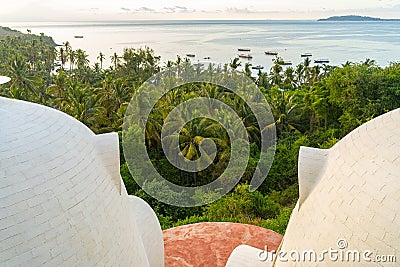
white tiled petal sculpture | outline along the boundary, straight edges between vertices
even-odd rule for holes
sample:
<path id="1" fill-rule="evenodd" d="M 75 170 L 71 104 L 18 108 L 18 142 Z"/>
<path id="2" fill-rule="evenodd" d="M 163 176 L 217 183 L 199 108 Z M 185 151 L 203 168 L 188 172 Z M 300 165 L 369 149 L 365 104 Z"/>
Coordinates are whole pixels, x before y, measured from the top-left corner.
<path id="1" fill-rule="evenodd" d="M 330 260 L 327 254 L 324 262 L 305 261 L 297 262 L 291 260 L 284 262 L 276 260 L 273 266 L 398 266 L 400 259 L 400 108 L 370 121 L 353 131 L 331 148 L 326 150 L 302 147 L 299 156 L 299 200 L 291 216 L 280 250 L 286 252 L 297 251 L 301 253 L 307 250 L 315 250 L 317 255 L 330 248 L 340 251 L 356 250 L 362 253 L 369 250 L 373 253 L 371 259 L 376 255 L 394 255 L 398 263 L 368 262 L 362 259 L 358 262 L 353 262 L 351 256 L 349 262 L 338 260 Z M 244 257 L 243 252 L 251 250 L 244 248 L 240 248 L 232 256 L 228 263 L 235 263 L 234 257 Z M 254 261 L 257 256 L 253 253 L 245 254 Z M 338 240 L 342 240 L 345 247 L 338 248 Z M 229 264 L 226 266 L 242 266 L 239 264 Z"/>
<path id="2" fill-rule="evenodd" d="M 156 216 L 150 207 L 140 199 L 128 196 L 119 173 L 119 164 L 118 137 L 116 133 L 96 135 L 80 122 L 61 112 L 39 105 L 0 97 L 0 266 L 7 266 L 163 266 L 164 257 L 162 232 Z"/>
<path id="3" fill-rule="evenodd" d="M 3 84 L 4 84 L 10 81 L 11 79 L 8 77 L 4 76 L 0 76 L 0 85 Z"/>

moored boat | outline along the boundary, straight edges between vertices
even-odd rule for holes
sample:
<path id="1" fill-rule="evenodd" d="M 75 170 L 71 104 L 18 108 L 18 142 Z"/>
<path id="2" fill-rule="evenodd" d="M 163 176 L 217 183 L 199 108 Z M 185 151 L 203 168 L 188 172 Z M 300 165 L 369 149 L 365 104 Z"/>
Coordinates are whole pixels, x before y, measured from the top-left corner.
<path id="1" fill-rule="evenodd" d="M 74 38 L 83 38 L 83 36 L 81 35 L 75 35 Z"/>
<path id="2" fill-rule="evenodd" d="M 258 66 L 253 66 L 252 69 L 259 70 L 260 70 L 264 68 L 262 65 L 256 65 Z"/>
<path id="3" fill-rule="evenodd" d="M 203 67 L 204 65 L 204 63 L 200 62 L 196 62 L 198 63 L 194 63 L 193 66 L 198 67 Z"/>
<path id="4" fill-rule="evenodd" d="M 279 65 L 288 66 L 292 65 L 292 62 L 290 61 L 281 61 L 280 60 Z"/>
<path id="5" fill-rule="evenodd" d="M 186 54 L 187 57 L 191 57 L 194 58 L 195 56 L 195 54 Z"/>
<path id="6" fill-rule="evenodd" d="M 267 55 L 274 55 L 274 56 L 278 55 L 278 52 L 272 51 L 265 51 L 264 53 Z"/>
<path id="7" fill-rule="evenodd" d="M 325 63 L 329 63 L 330 61 L 327 59 L 318 59 L 314 60 L 314 63 L 321 64 Z"/>
<path id="8" fill-rule="evenodd" d="M 253 57 L 249 54 L 245 55 L 247 54 L 241 54 L 237 56 L 240 58 L 252 59 Z"/>
<path id="9" fill-rule="evenodd" d="M 252 50 L 249 48 L 238 48 L 238 51 L 243 52 L 249 52 Z"/>
<path id="10" fill-rule="evenodd" d="M 301 57 L 312 57 L 312 54 L 310 53 L 305 53 L 301 54 Z"/>

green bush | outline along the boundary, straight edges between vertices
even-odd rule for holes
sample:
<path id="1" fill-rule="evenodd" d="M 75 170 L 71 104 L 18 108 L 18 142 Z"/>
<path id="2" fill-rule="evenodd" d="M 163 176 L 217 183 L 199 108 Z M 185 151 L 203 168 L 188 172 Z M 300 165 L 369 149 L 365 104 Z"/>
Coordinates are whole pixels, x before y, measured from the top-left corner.
<path id="1" fill-rule="evenodd" d="M 229 221 L 233 219 L 250 220 L 257 218 L 266 219 L 275 217 L 279 211 L 279 206 L 274 202 L 263 196 L 260 192 L 256 191 L 250 192 L 248 184 L 243 184 L 237 186 L 233 192 L 216 201 L 205 207 L 205 215 L 212 221 Z"/>
<path id="2" fill-rule="evenodd" d="M 294 206 L 298 199 L 299 195 L 298 184 L 296 183 L 283 190 L 284 191 L 277 191 L 273 190 L 268 196 L 269 199 L 278 204 L 282 207 L 294 207 Z"/>
<path id="3" fill-rule="evenodd" d="M 276 218 L 272 219 L 265 220 L 261 222 L 260 226 L 274 231 L 283 235 L 284 235 L 289 221 L 292 210 L 291 208 L 285 208 L 281 209 L 279 214 Z"/>

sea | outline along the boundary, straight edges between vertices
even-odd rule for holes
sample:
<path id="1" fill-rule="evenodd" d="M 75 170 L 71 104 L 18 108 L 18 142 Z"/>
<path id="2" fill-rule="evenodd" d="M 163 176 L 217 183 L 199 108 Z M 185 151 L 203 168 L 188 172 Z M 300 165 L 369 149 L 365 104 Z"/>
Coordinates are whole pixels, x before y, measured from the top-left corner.
<path id="1" fill-rule="evenodd" d="M 295 65 L 304 60 L 300 54 L 307 53 L 312 54 L 312 62 L 317 59 L 328 59 L 331 65 L 341 65 L 348 61 L 359 62 L 368 59 L 375 60 L 380 66 L 386 66 L 392 62 L 400 62 L 400 21 L 353 22 L 311 21 L 231 20 L 174 20 L 158 21 L 111 21 L 81 22 L 9 22 L 0 24 L 26 33 L 28 29 L 35 34 L 43 33 L 52 37 L 57 44 L 62 44 L 67 41 L 72 45 L 73 49 L 81 48 L 88 53 L 91 64 L 98 62 L 97 58 L 100 52 L 106 55 L 105 66 L 111 65 L 110 56 L 115 53 L 121 55 L 124 48 L 131 48 L 150 47 L 160 56 L 162 64 L 170 60 L 176 60 L 178 55 L 184 58 L 188 53 L 196 56 L 190 60 L 194 63 L 205 63 L 209 62 L 220 64 L 228 63 L 239 54 L 251 54 L 252 59 L 241 59 L 242 65 L 249 63 L 254 66 L 261 65 L 268 70 L 272 65 L 273 56 L 265 55 L 265 51 L 278 52 L 278 56 L 286 61 L 290 61 Z M 238 48 L 248 48 L 251 52 L 239 52 Z M 80 35 L 84 38 L 74 38 Z"/>

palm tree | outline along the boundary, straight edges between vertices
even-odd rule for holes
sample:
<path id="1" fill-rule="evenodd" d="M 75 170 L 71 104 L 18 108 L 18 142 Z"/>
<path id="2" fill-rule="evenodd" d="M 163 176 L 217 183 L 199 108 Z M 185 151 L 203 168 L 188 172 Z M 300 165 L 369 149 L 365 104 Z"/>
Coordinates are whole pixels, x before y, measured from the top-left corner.
<path id="1" fill-rule="evenodd" d="M 95 73 L 99 73 L 101 71 L 100 64 L 101 63 L 96 62 L 93 67 L 93 69 Z"/>
<path id="2" fill-rule="evenodd" d="M 272 85 L 275 85 L 280 86 L 282 82 L 283 78 L 282 71 L 283 73 L 283 67 L 282 69 L 281 63 L 283 60 L 282 58 L 278 57 L 277 57 L 273 60 L 274 64 L 271 68 L 270 73 L 271 78 L 270 80 Z"/>
<path id="3" fill-rule="evenodd" d="M 240 65 L 241 67 L 241 63 L 239 58 L 237 57 L 236 57 L 232 60 L 231 61 L 229 65 L 232 69 L 236 70 Z"/>
<path id="4" fill-rule="evenodd" d="M 116 52 L 114 52 L 114 53 L 111 57 L 111 62 L 112 62 L 114 66 L 114 70 L 117 70 L 117 66 L 118 66 L 120 62 L 120 58 Z"/>
<path id="5" fill-rule="evenodd" d="M 263 72 L 260 70 L 259 69 L 258 76 L 258 77 L 255 83 L 256 83 L 259 88 L 262 89 L 262 88 L 266 91 L 268 91 L 270 87 L 269 80 L 267 72 Z"/>
<path id="6" fill-rule="evenodd" d="M 76 52 L 72 50 L 70 50 L 68 54 L 69 56 L 70 70 L 71 72 L 73 68 L 75 63 Z"/>
<path id="7" fill-rule="evenodd" d="M 284 77 L 285 77 L 283 82 L 286 89 L 288 89 L 295 88 L 296 86 L 294 74 L 294 69 L 292 67 L 288 67 L 284 72 Z"/>
<path id="8" fill-rule="evenodd" d="M 52 100 L 51 106 L 56 109 L 61 110 L 62 108 L 62 102 L 65 97 L 66 91 L 67 86 L 70 84 L 70 80 L 64 69 L 61 69 L 58 75 L 54 77 L 53 84 L 47 87 L 47 88 L 46 92 Z"/>
<path id="9" fill-rule="evenodd" d="M 78 69 L 82 69 L 86 67 L 88 67 L 89 63 L 88 56 L 85 51 L 81 49 L 77 49 L 76 52 L 76 61 Z"/>
<path id="10" fill-rule="evenodd" d="M 62 111 L 72 116 L 88 126 L 95 132 L 101 132 L 102 125 L 107 125 L 108 123 L 107 119 L 104 114 L 105 114 L 104 108 L 99 105 L 100 96 L 96 94 L 87 87 L 81 84 L 77 81 L 70 81 L 66 92 L 64 97 L 61 101 L 61 107 Z"/>
<path id="11" fill-rule="evenodd" d="M 312 67 L 311 72 L 311 81 L 310 85 L 312 85 L 317 82 L 320 78 L 321 70 L 321 66 L 317 65 L 316 65 Z"/>
<path id="12" fill-rule="evenodd" d="M 251 69 L 252 64 L 247 62 L 246 64 L 245 62 L 245 67 L 244 71 L 245 75 L 252 79 L 253 79 Z"/>
<path id="13" fill-rule="evenodd" d="M 310 86 L 312 73 L 310 66 L 311 63 L 311 59 L 308 57 L 307 56 L 304 60 L 303 65 L 304 67 L 303 71 L 305 80 L 305 83 L 309 84 Z"/>
<path id="14" fill-rule="evenodd" d="M 72 48 L 69 42 L 67 41 L 63 43 L 64 49 L 65 47 L 65 52 L 66 52 L 68 56 L 69 54 L 69 53 L 72 49 Z"/>
<path id="15" fill-rule="evenodd" d="M 103 62 L 105 59 L 105 55 L 101 52 L 100 52 L 98 57 L 97 58 L 100 62 L 100 69 L 102 69 L 103 63 Z"/>
<path id="16" fill-rule="evenodd" d="M 200 150 L 200 144 L 207 138 L 211 139 L 215 143 L 219 146 L 220 156 L 225 154 L 221 152 L 223 152 L 227 147 L 227 140 L 221 137 L 222 130 L 220 124 L 206 118 L 199 118 L 190 121 L 182 128 L 179 134 L 179 150 L 185 161 L 192 161 L 197 160 L 201 157 L 207 161 L 207 162 L 211 161 L 211 155 L 207 155 L 205 152 Z M 193 172 L 193 177 L 194 185 L 197 185 L 197 180 L 198 172 Z M 199 160 L 196 167 L 199 171 L 202 167 L 202 164 Z M 173 124 L 177 122 L 171 121 L 164 126 L 169 128 L 169 124 Z M 178 136 L 170 135 L 163 138 L 175 138 Z"/>
<path id="17" fill-rule="evenodd" d="M 60 58 L 62 68 L 64 68 L 64 67 L 66 60 L 66 56 L 67 56 L 65 51 L 63 47 L 60 47 L 59 52 L 59 60 Z"/>
<path id="18" fill-rule="evenodd" d="M 131 88 L 125 85 L 125 84 L 121 78 L 114 79 L 110 74 L 104 79 L 102 83 L 102 88 L 95 89 L 95 93 L 99 95 L 100 99 L 99 102 L 101 106 L 105 108 L 106 116 L 110 122 L 110 129 L 116 131 L 121 129 L 124 114 L 127 106 L 132 96 L 133 92 Z"/>
<path id="19" fill-rule="evenodd" d="M 11 79 L 10 86 L 10 96 L 16 98 L 25 100 L 29 100 L 34 101 L 41 97 L 40 96 L 38 91 L 38 87 L 41 82 L 41 78 L 33 76 L 29 74 L 29 70 L 27 65 L 23 58 L 19 55 L 15 55 L 15 59 L 11 63 L 6 73 Z"/>
<path id="20" fill-rule="evenodd" d="M 276 86 L 271 88 L 269 96 L 270 97 L 269 102 L 271 109 L 275 119 L 275 124 L 277 131 L 279 134 L 285 131 L 292 130 L 297 132 L 301 132 L 302 125 L 300 121 L 300 110 L 301 106 L 298 100 L 296 91 L 289 91 L 281 89 Z"/>
<path id="21" fill-rule="evenodd" d="M 65 58 L 69 60 L 67 61 L 70 61 L 70 70 L 72 70 L 72 67 L 71 67 L 73 64 L 74 59 L 74 55 L 70 55 L 73 54 L 73 51 L 71 46 L 69 42 L 67 41 L 63 43 L 63 45 L 64 49 L 63 49 L 65 54 Z M 71 60 L 72 58 L 72 62 L 71 64 Z"/>
<path id="22" fill-rule="evenodd" d="M 304 84 L 304 67 L 303 63 L 301 63 L 297 65 L 296 68 L 295 72 L 296 76 L 297 86 L 300 86 L 303 82 Z"/>

